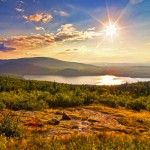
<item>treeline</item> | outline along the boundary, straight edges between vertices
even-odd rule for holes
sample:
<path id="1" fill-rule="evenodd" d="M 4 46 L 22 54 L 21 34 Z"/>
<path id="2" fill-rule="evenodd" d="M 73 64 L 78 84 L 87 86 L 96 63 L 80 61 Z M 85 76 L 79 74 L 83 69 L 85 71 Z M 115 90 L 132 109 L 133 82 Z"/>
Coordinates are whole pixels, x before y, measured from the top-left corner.
<path id="1" fill-rule="evenodd" d="M 21 109 L 28 110 L 41 110 L 49 108 L 70 107 L 93 104 L 92 103 L 105 105 L 111 107 L 117 107 L 121 106 L 127 109 L 131 109 L 139 111 L 143 109 L 150 111 L 150 82 L 141 82 L 130 84 L 126 84 L 114 86 L 102 86 L 80 85 L 75 85 L 61 84 L 53 82 L 39 81 L 35 81 L 19 79 L 15 79 L 7 77 L 2 77 L 1 75 L 0 80 L 0 109 L 4 109 L 23 110 Z"/>

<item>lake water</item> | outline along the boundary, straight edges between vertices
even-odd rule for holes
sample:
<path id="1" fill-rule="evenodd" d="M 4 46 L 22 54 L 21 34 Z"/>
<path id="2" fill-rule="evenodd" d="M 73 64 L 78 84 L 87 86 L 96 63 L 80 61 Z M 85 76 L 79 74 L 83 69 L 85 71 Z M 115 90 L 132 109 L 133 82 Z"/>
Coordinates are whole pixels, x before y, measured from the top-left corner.
<path id="1" fill-rule="evenodd" d="M 76 84 L 81 84 L 98 85 L 119 85 L 127 82 L 128 83 L 134 83 L 140 81 L 150 81 L 150 78 L 138 78 L 124 77 L 120 77 L 107 75 L 103 76 L 85 76 L 71 77 L 57 76 L 41 75 L 26 75 L 25 74 L 24 79 L 29 80 L 33 80 L 46 81 L 50 81 L 54 82 L 54 81 L 59 83 Z"/>

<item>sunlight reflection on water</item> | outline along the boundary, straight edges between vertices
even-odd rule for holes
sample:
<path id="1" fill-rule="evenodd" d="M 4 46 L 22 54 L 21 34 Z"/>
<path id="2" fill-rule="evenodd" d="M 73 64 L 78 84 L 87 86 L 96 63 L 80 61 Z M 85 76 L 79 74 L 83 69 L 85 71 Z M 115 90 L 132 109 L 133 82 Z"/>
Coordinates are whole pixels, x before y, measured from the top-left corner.
<path id="1" fill-rule="evenodd" d="M 110 75 L 100 76 L 86 76 L 70 77 L 58 76 L 42 75 L 26 75 L 25 74 L 24 79 L 31 80 L 48 81 L 55 82 L 53 81 L 60 83 L 73 84 L 82 85 L 80 84 L 97 85 L 119 85 L 127 82 L 128 83 L 134 83 L 140 81 L 150 81 L 150 78 L 139 78 L 123 77 L 119 77 Z"/>
<path id="2" fill-rule="evenodd" d="M 98 77 L 98 81 L 97 81 L 96 85 L 119 85 L 124 83 L 126 82 L 122 79 L 115 76 L 111 76 L 107 75 L 106 76 L 102 76 Z"/>

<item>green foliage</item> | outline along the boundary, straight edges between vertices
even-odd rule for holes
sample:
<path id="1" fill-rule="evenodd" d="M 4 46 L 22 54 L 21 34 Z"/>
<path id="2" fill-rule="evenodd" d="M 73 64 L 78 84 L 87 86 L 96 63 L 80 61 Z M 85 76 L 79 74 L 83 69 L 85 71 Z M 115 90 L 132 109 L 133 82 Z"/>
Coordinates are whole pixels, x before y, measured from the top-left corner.
<path id="1" fill-rule="evenodd" d="M 0 110 L 7 108 L 15 110 L 41 110 L 49 108 L 66 107 L 70 107 L 93 104 L 92 103 L 105 105 L 111 107 L 117 107 L 121 106 L 127 109 L 131 109 L 135 110 L 140 111 L 141 109 L 150 110 L 150 82 L 141 82 L 130 84 L 126 84 L 114 86 L 101 86 L 79 85 L 75 85 L 59 84 L 55 82 L 34 81 L 19 79 L 15 79 L 7 77 L 0 77 Z"/>
<path id="2" fill-rule="evenodd" d="M 142 102 L 143 101 L 137 100 L 133 100 L 135 101 L 128 101 L 126 104 L 125 108 L 128 109 L 132 109 L 138 111 L 142 110 L 141 109 L 145 108 Z"/>
<path id="3" fill-rule="evenodd" d="M 6 105 L 2 102 L 0 100 L 0 110 L 2 110 L 6 108 Z"/>
<path id="4" fill-rule="evenodd" d="M 18 120 L 14 119 L 13 119 L 11 115 L 8 115 L 4 116 L 4 117 L 0 122 L 0 134 L 3 134 L 7 137 L 20 137 L 21 135 L 21 130 L 19 126 Z"/>

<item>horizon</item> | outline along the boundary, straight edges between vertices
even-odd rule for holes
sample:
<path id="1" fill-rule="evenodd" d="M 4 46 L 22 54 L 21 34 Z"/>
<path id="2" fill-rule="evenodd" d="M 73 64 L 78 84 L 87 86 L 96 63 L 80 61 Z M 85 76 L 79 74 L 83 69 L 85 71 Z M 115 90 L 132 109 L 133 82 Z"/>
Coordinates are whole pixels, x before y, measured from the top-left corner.
<path id="1" fill-rule="evenodd" d="M 114 0 L 106 0 L 102 1 L 96 0 L 95 1 L 89 0 L 86 2 L 77 0 L 73 1 L 69 0 L 63 0 L 60 2 L 53 0 L 44 0 L 46 1 L 38 0 L 0 0 L 0 20 L 1 18 L 0 27 L 0 59 L 10 59 L 38 57 L 43 57 L 52 58 L 64 61 L 93 64 L 96 63 L 111 63 L 126 64 L 124 63 L 133 64 L 150 64 L 150 1 L 146 0 L 122 0 L 118 2 Z"/>
<path id="2" fill-rule="evenodd" d="M 54 59 L 60 61 L 71 62 L 85 64 L 93 65 L 97 66 L 95 65 L 99 66 L 102 65 L 106 65 L 106 66 L 110 64 L 115 64 L 120 65 L 118 64 L 123 65 L 121 64 L 128 65 L 126 64 L 131 65 L 137 65 L 141 64 L 142 66 L 142 64 L 146 66 L 149 66 L 150 64 L 150 62 L 145 62 L 147 63 L 143 62 L 129 62 L 131 63 L 127 62 L 84 62 L 70 61 L 59 59 L 51 57 L 45 57 L 47 56 L 39 57 L 41 56 L 37 57 L 39 56 L 35 57 L 25 57 L 15 58 L 1 59 L 0 60 L 10 60 L 25 59 L 30 59 L 39 58 Z"/>

